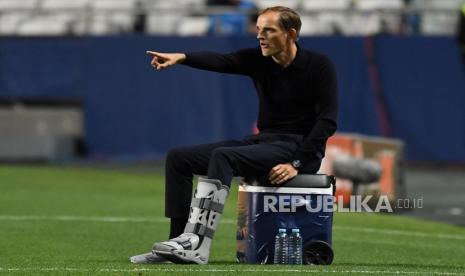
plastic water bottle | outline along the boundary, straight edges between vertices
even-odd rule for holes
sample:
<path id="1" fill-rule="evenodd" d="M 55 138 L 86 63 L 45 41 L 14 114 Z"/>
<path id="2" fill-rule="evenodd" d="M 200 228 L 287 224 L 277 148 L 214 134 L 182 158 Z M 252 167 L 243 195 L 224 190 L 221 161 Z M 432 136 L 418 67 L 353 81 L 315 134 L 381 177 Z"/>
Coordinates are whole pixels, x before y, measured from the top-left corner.
<path id="1" fill-rule="evenodd" d="M 302 264 L 302 238 L 300 235 L 300 230 L 295 228 L 291 230 L 293 231 L 289 237 L 288 256 L 288 263 L 291 264 Z"/>
<path id="2" fill-rule="evenodd" d="M 288 237 L 286 233 L 286 229 L 282 228 L 279 228 L 278 233 L 275 237 L 275 243 L 274 260 L 273 264 L 287 264 L 288 262 Z"/>

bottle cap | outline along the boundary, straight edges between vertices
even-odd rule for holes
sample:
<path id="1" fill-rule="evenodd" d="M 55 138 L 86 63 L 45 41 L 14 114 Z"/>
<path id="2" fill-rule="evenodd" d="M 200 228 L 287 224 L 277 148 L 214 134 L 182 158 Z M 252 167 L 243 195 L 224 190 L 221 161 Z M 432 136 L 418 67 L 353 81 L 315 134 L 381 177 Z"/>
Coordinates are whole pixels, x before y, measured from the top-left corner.
<path id="1" fill-rule="evenodd" d="M 279 233 L 286 233 L 286 229 L 282 228 L 279 228 L 278 232 L 279 230 Z"/>
<path id="2" fill-rule="evenodd" d="M 298 233 L 301 231 L 298 229 L 292 229 L 292 233 Z"/>

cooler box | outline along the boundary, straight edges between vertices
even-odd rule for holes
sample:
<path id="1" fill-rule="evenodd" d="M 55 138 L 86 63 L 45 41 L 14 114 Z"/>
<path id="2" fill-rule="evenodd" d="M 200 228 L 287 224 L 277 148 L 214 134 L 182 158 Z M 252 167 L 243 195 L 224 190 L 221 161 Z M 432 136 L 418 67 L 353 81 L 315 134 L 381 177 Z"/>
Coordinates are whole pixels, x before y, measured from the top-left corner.
<path id="1" fill-rule="evenodd" d="M 274 256 L 274 240 L 279 228 L 287 228 L 289 235 L 292 228 L 298 228 L 302 237 L 303 251 L 305 255 L 305 246 L 317 244 L 319 249 L 321 244 L 331 246 L 332 241 L 333 197 L 335 189 L 335 177 L 322 174 L 315 175 L 299 175 L 279 187 L 275 186 L 263 186 L 256 180 L 244 180 L 239 184 L 238 203 L 237 240 L 237 260 L 242 263 L 261 264 L 272 264 Z"/>

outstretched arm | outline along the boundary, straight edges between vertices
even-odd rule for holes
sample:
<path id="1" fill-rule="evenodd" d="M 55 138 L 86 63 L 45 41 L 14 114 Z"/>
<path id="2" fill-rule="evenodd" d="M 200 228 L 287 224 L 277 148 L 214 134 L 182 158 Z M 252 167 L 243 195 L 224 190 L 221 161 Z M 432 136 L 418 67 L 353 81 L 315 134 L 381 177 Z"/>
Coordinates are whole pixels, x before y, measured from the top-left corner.
<path id="1" fill-rule="evenodd" d="M 186 59 L 186 55 L 182 53 L 161 53 L 153 51 L 146 51 L 146 53 L 152 56 L 152 58 L 151 65 L 157 70 L 163 69 L 176 64 L 181 63 Z"/>
<path id="2" fill-rule="evenodd" d="M 212 52 L 192 52 L 184 54 L 185 53 L 161 53 L 153 51 L 147 51 L 147 53 L 153 57 L 151 62 L 152 66 L 158 70 L 177 64 L 181 63 L 185 65 L 199 69 L 218 72 L 245 75 L 251 75 L 252 73 L 257 71 L 257 56 L 261 56 L 257 53 L 257 49 L 243 49 L 232 53 L 223 54 Z"/>

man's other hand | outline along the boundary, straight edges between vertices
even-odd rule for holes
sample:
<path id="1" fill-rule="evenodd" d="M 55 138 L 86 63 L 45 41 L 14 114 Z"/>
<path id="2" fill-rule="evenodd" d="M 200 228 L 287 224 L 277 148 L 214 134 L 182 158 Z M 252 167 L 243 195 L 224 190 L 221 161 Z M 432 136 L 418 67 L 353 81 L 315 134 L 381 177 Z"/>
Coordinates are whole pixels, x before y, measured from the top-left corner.
<path id="1" fill-rule="evenodd" d="M 151 64 L 154 68 L 158 70 L 163 69 L 176 64 L 181 63 L 185 60 L 186 56 L 185 54 L 179 53 L 161 53 L 153 51 L 146 51 L 147 54 L 152 56 L 152 59 Z"/>
<path id="2" fill-rule="evenodd" d="M 298 171 L 290 164 L 292 163 L 288 163 L 284 164 L 280 164 L 273 167 L 269 173 L 269 179 L 271 183 L 272 184 L 277 185 L 289 180 L 295 177 L 298 173 Z"/>

